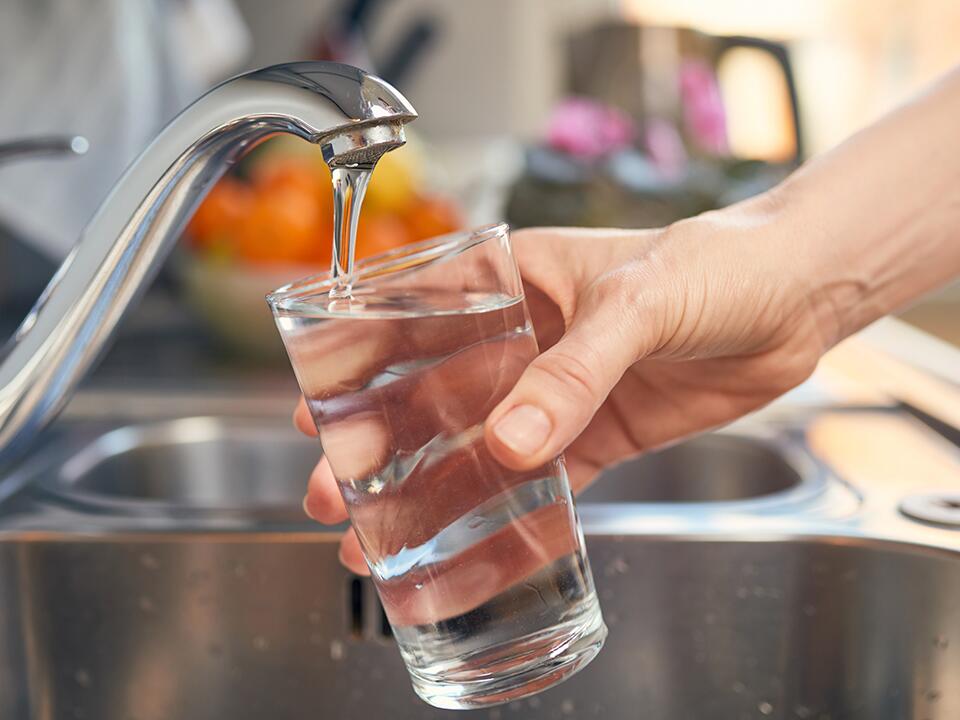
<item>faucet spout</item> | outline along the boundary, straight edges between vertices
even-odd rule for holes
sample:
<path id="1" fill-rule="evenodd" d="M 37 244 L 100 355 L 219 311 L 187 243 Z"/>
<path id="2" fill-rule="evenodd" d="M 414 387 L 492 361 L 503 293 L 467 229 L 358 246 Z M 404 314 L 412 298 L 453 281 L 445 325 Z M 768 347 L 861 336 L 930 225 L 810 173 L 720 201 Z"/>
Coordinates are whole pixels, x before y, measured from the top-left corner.
<path id="1" fill-rule="evenodd" d="M 409 102 L 386 82 L 355 67 L 330 62 L 301 62 L 274 66 L 232 78 L 210 91 L 179 114 L 129 167 L 85 229 L 78 242 L 6 347 L 0 350 L 0 474 L 29 447 L 31 439 L 56 416 L 80 380 L 98 359 L 127 308 L 148 284 L 206 192 L 243 153 L 262 139 L 277 133 L 291 133 L 320 145 L 325 159 L 331 167 L 372 165 L 380 155 L 404 143 L 404 125 L 417 116 Z"/>

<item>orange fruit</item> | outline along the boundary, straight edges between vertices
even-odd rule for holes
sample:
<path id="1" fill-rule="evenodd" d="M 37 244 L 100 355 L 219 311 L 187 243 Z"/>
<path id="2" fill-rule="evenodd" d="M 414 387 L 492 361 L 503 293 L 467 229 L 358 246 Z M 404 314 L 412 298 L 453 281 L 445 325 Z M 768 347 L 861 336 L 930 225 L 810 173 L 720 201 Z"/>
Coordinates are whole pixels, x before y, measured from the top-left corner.
<path id="1" fill-rule="evenodd" d="M 403 246 L 412 240 L 409 230 L 403 221 L 396 216 L 388 214 L 374 215 L 361 214 L 358 227 L 356 254 L 357 258 L 367 257 Z"/>
<path id="2" fill-rule="evenodd" d="M 239 257 L 250 263 L 263 264 L 330 263 L 330 231 L 323 210 L 315 194 L 295 185 L 279 184 L 268 189 L 262 189 L 257 193 L 250 212 L 236 234 L 236 246 Z"/>
<path id="3" fill-rule="evenodd" d="M 249 212 L 253 201 L 253 191 L 242 182 L 230 176 L 224 176 L 214 185 L 195 212 L 187 227 L 187 232 L 194 246 L 200 248 L 208 247 L 216 241 L 232 237 Z"/>
<path id="4" fill-rule="evenodd" d="M 268 155 L 254 165 L 250 172 L 252 183 L 259 190 L 273 190 L 283 188 L 297 189 L 321 199 L 332 197 L 332 187 L 329 172 L 320 168 L 308 158 L 277 154 L 279 155 Z"/>
<path id="5" fill-rule="evenodd" d="M 406 222 L 415 240 L 425 239 L 449 233 L 459 229 L 464 225 L 461 213 L 456 204 L 447 199 L 435 196 L 425 196 L 419 198 L 406 215 Z"/>

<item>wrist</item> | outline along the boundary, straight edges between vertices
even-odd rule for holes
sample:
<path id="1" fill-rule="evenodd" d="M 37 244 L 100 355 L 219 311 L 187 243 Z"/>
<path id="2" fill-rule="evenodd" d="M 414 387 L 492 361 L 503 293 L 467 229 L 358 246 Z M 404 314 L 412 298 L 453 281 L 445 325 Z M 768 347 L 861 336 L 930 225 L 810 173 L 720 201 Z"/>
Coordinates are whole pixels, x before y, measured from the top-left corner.
<path id="1" fill-rule="evenodd" d="M 960 114 L 960 70 L 925 93 L 833 150 L 807 164 L 769 194 L 779 211 L 777 236 L 796 246 L 796 273 L 828 346 L 943 284 L 960 272 L 960 242 L 956 233 L 960 223 L 960 141 L 954 128 Z"/>

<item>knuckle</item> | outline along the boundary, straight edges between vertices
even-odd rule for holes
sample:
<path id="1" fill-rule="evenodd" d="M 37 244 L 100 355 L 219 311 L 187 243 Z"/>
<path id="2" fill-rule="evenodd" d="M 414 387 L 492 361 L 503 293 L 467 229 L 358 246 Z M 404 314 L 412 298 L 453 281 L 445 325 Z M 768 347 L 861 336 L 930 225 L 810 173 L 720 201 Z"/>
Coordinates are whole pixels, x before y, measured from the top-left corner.
<path id="1" fill-rule="evenodd" d="M 594 352 L 585 350 L 583 356 L 571 349 L 558 350 L 542 357 L 537 368 L 579 400 L 587 399 L 593 402 L 599 391 L 597 373 L 592 366 L 589 360 Z"/>

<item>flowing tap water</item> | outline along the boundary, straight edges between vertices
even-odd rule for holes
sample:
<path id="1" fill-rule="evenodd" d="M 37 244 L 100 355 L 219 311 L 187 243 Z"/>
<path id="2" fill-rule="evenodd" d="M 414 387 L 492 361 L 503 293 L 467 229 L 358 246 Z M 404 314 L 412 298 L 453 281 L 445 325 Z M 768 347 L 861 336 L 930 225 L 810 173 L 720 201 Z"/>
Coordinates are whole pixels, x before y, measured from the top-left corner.
<path id="1" fill-rule="evenodd" d="M 350 167 L 332 167 L 332 176 L 334 199 L 334 212 L 333 247 L 331 273 L 334 283 L 330 291 L 330 299 L 349 299 L 351 295 L 350 278 L 352 274 L 355 256 L 358 223 L 363 200 L 375 163 Z"/>

